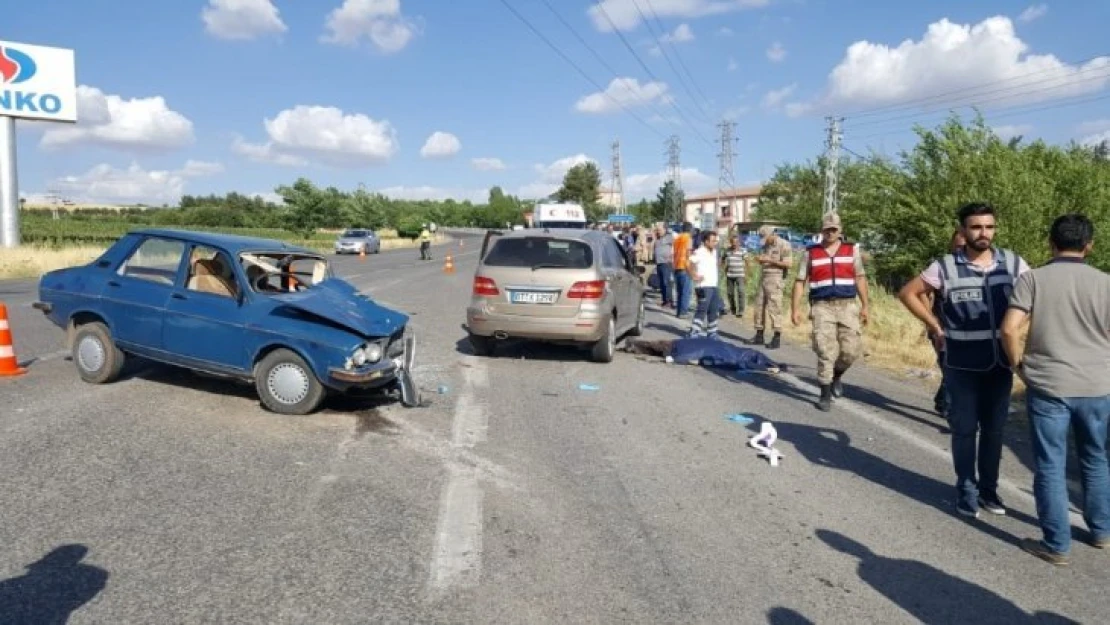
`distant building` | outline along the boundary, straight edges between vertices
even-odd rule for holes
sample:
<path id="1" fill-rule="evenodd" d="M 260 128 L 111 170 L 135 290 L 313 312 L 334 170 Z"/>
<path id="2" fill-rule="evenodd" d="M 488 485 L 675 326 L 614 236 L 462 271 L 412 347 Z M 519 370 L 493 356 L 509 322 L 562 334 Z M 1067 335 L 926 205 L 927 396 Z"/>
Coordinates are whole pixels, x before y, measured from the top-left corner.
<path id="1" fill-rule="evenodd" d="M 684 203 L 684 220 L 692 223 L 697 227 L 710 227 L 723 231 L 728 229 L 733 223 L 750 221 L 762 189 L 762 185 L 757 185 L 718 192 L 718 191 L 686 197 Z"/>

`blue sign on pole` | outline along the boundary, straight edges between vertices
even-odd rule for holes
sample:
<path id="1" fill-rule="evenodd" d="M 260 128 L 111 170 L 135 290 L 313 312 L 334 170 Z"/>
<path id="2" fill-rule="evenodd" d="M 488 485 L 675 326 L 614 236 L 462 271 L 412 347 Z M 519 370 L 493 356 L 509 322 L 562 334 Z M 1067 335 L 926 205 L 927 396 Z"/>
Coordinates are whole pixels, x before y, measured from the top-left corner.
<path id="1" fill-rule="evenodd" d="M 610 214 L 607 220 L 611 223 L 633 223 L 635 220 L 634 216 L 629 214 L 622 215 L 614 214 Z"/>

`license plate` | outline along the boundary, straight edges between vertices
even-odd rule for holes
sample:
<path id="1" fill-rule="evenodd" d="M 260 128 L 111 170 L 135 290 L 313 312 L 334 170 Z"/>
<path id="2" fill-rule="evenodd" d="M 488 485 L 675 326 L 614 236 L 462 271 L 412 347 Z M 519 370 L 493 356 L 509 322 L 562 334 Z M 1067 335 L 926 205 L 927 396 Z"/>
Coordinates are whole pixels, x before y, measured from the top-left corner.
<path id="1" fill-rule="evenodd" d="M 552 304 L 556 301 L 557 293 L 547 292 L 517 291 L 511 294 L 511 303 L 534 304 Z"/>

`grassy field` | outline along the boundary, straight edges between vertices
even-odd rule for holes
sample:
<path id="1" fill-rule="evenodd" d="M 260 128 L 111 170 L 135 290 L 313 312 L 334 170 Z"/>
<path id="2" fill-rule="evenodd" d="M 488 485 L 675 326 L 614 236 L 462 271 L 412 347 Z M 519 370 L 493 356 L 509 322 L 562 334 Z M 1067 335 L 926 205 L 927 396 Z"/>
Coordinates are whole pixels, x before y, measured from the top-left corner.
<path id="1" fill-rule="evenodd" d="M 116 238 L 112 238 L 102 244 L 73 244 L 63 240 L 50 244 L 26 244 L 14 249 L 0 248 L 0 279 L 35 278 L 50 270 L 86 264 L 101 254 Z M 282 239 L 292 243 L 327 253 L 332 251 L 336 233 L 320 233 L 312 239 L 294 239 L 287 236 Z M 418 245 L 414 240 L 397 238 L 395 232 L 383 230 L 379 232 L 382 251 L 397 249 L 415 249 Z M 265 230 L 253 229 L 248 236 L 263 236 L 267 238 L 279 238 Z M 242 229 L 230 228 L 212 231 L 245 234 Z M 449 239 L 443 235 L 436 235 L 436 243 L 442 243 Z"/>

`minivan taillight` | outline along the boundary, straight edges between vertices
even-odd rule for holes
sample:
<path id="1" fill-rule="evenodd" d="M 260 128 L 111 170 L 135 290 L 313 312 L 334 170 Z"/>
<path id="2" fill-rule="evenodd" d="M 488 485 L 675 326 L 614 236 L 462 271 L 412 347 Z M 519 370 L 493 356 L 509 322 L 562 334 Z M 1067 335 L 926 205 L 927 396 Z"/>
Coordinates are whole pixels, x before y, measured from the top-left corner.
<path id="1" fill-rule="evenodd" d="M 475 277 L 473 287 L 473 294 L 480 296 L 494 296 L 499 295 L 499 290 L 493 280 L 485 277 Z"/>
<path id="2" fill-rule="evenodd" d="M 574 283 L 568 292 L 567 297 L 571 299 L 601 299 L 604 295 L 606 282 L 601 279 L 596 281 L 583 281 Z"/>

